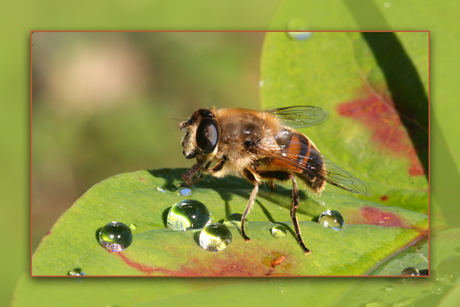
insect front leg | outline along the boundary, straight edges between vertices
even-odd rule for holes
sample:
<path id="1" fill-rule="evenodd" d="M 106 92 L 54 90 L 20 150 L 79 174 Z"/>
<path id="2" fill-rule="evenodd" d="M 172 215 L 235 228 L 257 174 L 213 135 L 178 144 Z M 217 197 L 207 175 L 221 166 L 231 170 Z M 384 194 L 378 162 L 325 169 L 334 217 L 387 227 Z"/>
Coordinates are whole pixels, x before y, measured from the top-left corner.
<path id="1" fill-rule="evenodd" d="M 289 176 L 291 180 L 293 185 L 292 192 L 292 199 L 290 215 L 294 225 L 295 230 L 295 234 L 298 239 L 299 243 L 304 251 L 305 255 L 312 253 L 306 246 L 301 235 L 299 224 L 298 220 L 296 216 L 296 212 L 299 205 L 299 194 L 297 185 L 294 174 L 290 174 Z"/>
<path id="2" fill-rule="evenodd" d="M 187 186 L 187 187 L 191 186 L 203 178 L 204 176 L 202 173 L 197 179 L 193 180 L 194 177 L 200 173 L 204 162 L 197 162 L 196 164 L 191 167 L 188 171 L 181 176 L 181 178 L 186 182 L 184 183 L 179 183 L 179 186 Z"/>

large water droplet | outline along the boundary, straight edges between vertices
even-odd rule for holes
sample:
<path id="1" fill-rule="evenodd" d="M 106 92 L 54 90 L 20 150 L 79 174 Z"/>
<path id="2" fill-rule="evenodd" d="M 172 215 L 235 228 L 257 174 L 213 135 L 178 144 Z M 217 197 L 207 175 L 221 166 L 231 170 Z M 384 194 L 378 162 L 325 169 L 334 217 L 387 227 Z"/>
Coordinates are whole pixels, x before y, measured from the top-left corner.
<path id="1" fill-rule="evenodd" d="M 280 224 L 276 224 L 278 225 L 273 226 L 270 231 L 273 237 L 278 238 L 285 237 L 287 233 L 287 232 L 286 228 L 282 225 Z"/>
<path id="2" fill-rule="evenodd" d="M 179 188 L 176 192 L 177 192 L 176 194 L 180 196 L 185 196 L 187 197 L 192 195 L 193 193 L 191 189 L 187 187 L 181 187 L 183 188 Z"/>
<path id="3" fill-rule="evenodd" d="M 113 221 L 102 228 L 99 233 L 99 243 L 109 251 L 114 252 L 120 252 L 127 248 L 132 242 L 132 234 L 130 228 L 126 225 L 120 222 Z"/>
<path id="4" fill-rule="evenodd" d="M 211 215 L 209 211 L 205 205 L 198 201 L 189 199 L 191 200 L 184 200 L 177 203 L 172 206 L 167 216 L 167 227 L 179 231 L 183 231 L 196 229 L 200 229 L 211 223 Z"/>
<path id="5" fill-rule="evenodd" d="M 225 225 L 218 223 L 214 223 L 205 227 L 201 232 L 199 238 L 199 242 L 201 247 L 209 251 L 214 252 L 218 252 L 223 250 L 228 247 L 232 240 L 232 236 L 230 231 Z"/>
<path id="6" fill-rule="evenodd" d="M 410 276 L 420 276 L 420 274 L 418 270 L 419 269 L 417 269 L 413 267 L 408 267 L 404 269 L 401 273 L 401 275 Z"/>
<path id="7" fill-rule="evenodd" d="M 292 19 L 287 23 L 287 28 L 288 32 L 286 32 L 287 36 L 291 39 L 300 40 L 305 40 L 311 37 L 314 34 L 311 32 L 307 32 L 308 28 L 308 26 L 306 22 L 300 19 Z"/>
<path id="8" fill-rule="evenodd" d="M 447 286 L 452 286 L 456 284 L 460 279 L 460 257 L 456 256 L 452 256 L 445 259 L 439 263 L 438 268 L 437 266 L 436 272 L 437 280 L 443 284 Z"/>
<path id="9" fill-rule="evenodd" d="M 337 231 L 340 231 L 344 224 L 344 220 L 342 216 L 338 211 L 332 210 L 325 210 L 320 216 L 318 222 L 319 223 L 325 227 L 327 227 Z"/>
<path id="10" fill-rule="evenodd" d="M 85 274 L 81 268 L 75 268 L 71 270 L 66 274 L 69 276 L 84 276 Z"/>

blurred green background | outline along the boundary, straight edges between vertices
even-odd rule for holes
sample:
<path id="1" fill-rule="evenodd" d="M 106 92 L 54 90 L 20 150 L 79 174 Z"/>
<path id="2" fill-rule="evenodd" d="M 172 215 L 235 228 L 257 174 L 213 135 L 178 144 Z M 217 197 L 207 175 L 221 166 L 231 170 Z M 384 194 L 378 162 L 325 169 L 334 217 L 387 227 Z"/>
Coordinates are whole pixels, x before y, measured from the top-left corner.
<path id="1" fill-rule="evenodd" d="M 11 231 L 3 239 L 0 305 L 5 307 L 11 302 L 12 294 L 19 276 L 26 271 L 22 279 L 30 283 L 38 291 L 59 291 L 58 286 L 62 280 L 28 278 L 30 235 L 29 223 L 30 179 L 29 175 L 30 71 L 30 30 L 268 30 L 286 30 L 286 26 L 291 18 L 302 18 L 311 30 L 429 30 L 431 39 L 431 90 L 430 94 L 431 144 L 431 207 L 432 227 L 437 226 L 441 230 L 451 227 L 459 229 L 460 221 L 458 206 L 460 177 L 458 171 L 460 163 L 459 154 L 460 150 L 458 116 L 458 74 L 460 70 L 458 58 L 460 25 L 459 21 L 460 1 L 415 0 L 399 1 L 373 0 L 369 1 L 351 0 L 336 0 L 321 2 L 310 0 L 265 0 L 221 2 L 211 1 L 174 1 L 98 2 L 91 1 L 67 2 L 52 0 L 30 1 L 20 0 L 5 4 L 0 21 L 2 34 L 0 94 L 2 98 L 2 109 L 0 113 L 2 170 L 0 178 L 2 201 L 0 216 L 3 229 Z M 225 290 L 250 287 L 268 302 L 281 302 L 295 294 L 302 297 L 313 290 L 315 285 L 322 284 L 338 290 L 345 289 L 335 301 L 345 301 L 352 305 L 355 298 L 365 293 L 372 295 L 382 293 L 391 298 L 395 291 L 386 293 L 384 285 L 388 280 L 363 278 L 345 279 L 322 278 L 318 279 L 284 279 L 246 280 L 234 279 L 221 281 L 229 285 Z M 92 291 L 97 285 L 100 291 L 125 289 L 126 285 L 147 291 L 156 286 L 166 290 L 176 288 L 178 279 L 91 279 L 83 283 L 74 283 L 73 297 L 77 300 L 85 300 L 82 288 Z M 459 252 L 459 236 L 452 232 L 432 237 L 431 259 L 438 262 Z M 457 306 L 460 299 L 460 288 L 458 283 L 449 291 L 441 291 L 437 301 L 442 306 Z M 418 284 L 406 284 L 407 287 L 398 287 L 406 297 L 419 298 Z M 298 306 L 319 304 L 324 301 L 319 297 L 316 301 L 298 301 Z M 210 288 L 209 296 L 225 295 Z M 202 288 L 210 287 L 204 279 Z M 196 279 L 195 287 L 199 288 L 200 279 Z M 234 303 L 234 295 L 227 302 Z M 443 219 L 448 219 L 448 226 Z M 405 305 L 411 304 L 410 299 Z"/>
<path id="2" fill-rule="evenodd" d="M 196 109 L 209 106 L 224 107 L 235 106 L 259 109 L 258 84 L 259 61 L 264 33 L 188 32 L 183 33 L 167 32 L 140 33 L 130 32 L 109 33 L 105 32 L 34 32 L 32 39 L 32 242 L 33 250 L 58 218 L 80 196 L 96 183 L 116 174 L 144 169 L 188 167 L 193 164 L 182 155 L 181 139 L 183 134 L 178 128 L 178 120 L 185 120 Z"/>

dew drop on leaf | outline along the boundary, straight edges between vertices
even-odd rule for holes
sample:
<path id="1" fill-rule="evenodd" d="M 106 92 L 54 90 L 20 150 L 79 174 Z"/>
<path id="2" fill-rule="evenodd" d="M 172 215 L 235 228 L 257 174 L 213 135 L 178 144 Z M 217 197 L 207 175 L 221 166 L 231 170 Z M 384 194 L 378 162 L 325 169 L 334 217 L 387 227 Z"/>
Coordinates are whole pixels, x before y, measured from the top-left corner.
<path id="1" fill-rule="evenodd" d="M 344 221 L 343 217 L 340 213 L 340 212 L 333 210 L 325 210 L 320 216 L 317 222 L 325 227 L 330 228 L 339 232 L 344 225 Z"/>
<path id="2" fill-rule="evenodd" d="M 214 223 L 205 227 L 201 232 L 199 238 L 199 243 L 202 248 L 209 251 L 214 252 L 218 252 L 223 250 L 228 247 L 232 240 L 232 236 L 230 231 L 225 225 L 218 223 Z"/>
<path id="3" fill-rule="evenodd" d="M 224 221 L 224 225 L 228 226 L 226 227 L 232 226 L 232 225 L 237 227 L 238 229 L 242 226 L 241 225 L 242 214 L 238 213 L 233 213 L 226 217 L 226 218 Z M 247 219 L 246 220 L 247 222 Z"/>
<path id="4" fill-rule="evenodd" d="M 273 226 L 270 231 L 271 235 L 276 238 L 281 238 L 286 236 L 287 232 L 286 228 L 282 225 L 280 224 L 276 224 L 278 225 Z"/>
<path id="5" fill-rule="evenodd" d="M 156 190 L 159 192 L 164 193 L 166 192 L 164 188 L 165 187 L 159 186 L 157 188 L 156 186 Z"/>
<path id="6" fill-rule="evenodd" d="M 288 38 L 295 40 L 306 40 L 312 36 L 314 32 L 308 32 L 308 26 L 306 22 L 300 19 L 295 18 L 290 20 L 289 21 L 287 25 L 287 30 L 286 35 L 287 33 Z"/>
<path id="7" fill-rule="evenodd" d="M 201 229 L 207 225 L 211 223 L 211 215 L 208 209 L 205 205 L 198 201 L 189 199 L 181 201 L 173 205 L 169 211 L 167 217 L 167 227 L 177 231 L 181 231 Z"/>
<path id="8" fill-rule="evenodd" d="M 401 273 L 401 275 L 408 276 L 420 276 L 420 274 L 418 270 L 419 269 L 417 269 L 413 267 L 408 267 L 404 269 Z"/>
<path id="9" fill-rule="evenodd" d="M 81 268 L 75 268 L 71 270 L 66 274 L 69 276 L 84 276 L 85 274 Z"/>
<path id="10" fill-rule="evenodd" d="M 176 192 L 177 192 L 176 194 L 180 196 L 191 196 L 193 193 L 191 189 L 187 187 L 181 187 L 183 188 L 179 188 Z"/>
<path id="11" fill-rule="evenodd" d="M 436 272 L 437 280 L 443 284 L 447 286 L 452 286 L 456 284 L 460 279 L 460 257 L 456 256 L 452 256 L 444 259 L 438 266 Z"/>
<path id="12" fill-rule="evenodd" d="M 114 252 L 120 252 L 127 248 L 127 247 L 131 245 L 132 241 L 132 236 L 131 229 L 126 225 L 120 222 L 113 221 L 102 228 L 99 233 L 99 243 L 109 251 Z"/>

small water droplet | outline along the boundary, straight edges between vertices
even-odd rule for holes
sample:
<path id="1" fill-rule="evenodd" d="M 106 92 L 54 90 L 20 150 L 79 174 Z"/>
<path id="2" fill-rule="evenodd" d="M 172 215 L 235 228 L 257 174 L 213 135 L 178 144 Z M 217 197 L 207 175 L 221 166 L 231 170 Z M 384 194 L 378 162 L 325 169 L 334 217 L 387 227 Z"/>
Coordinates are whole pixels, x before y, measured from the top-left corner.
<path id="1" fill-rule="evenodd" d="M 292 19 L 287 23 L 287 28 L 288 32 L 286 32 L 287 36 L 291 39 L 298 40 L 305 40 L 309 38 L 313 35 L 313 32 L 308 32 L 308 26 L 306 22 L 300 19 Z"/>
<path id="2" fill-rule="evenodd" d="M 408 276 L 420 276 L 420 274 L 418 270 L 419 269 L 417 269 L 413 267 L 408 267 L 404 269 L 401 273 L 401 275 Z"/>
<path id="3" fill-rule="evenodd" d="M 382 5 L 386 8 L 388 8 L 392 5 L 388 2 L 386 2 Z"/>
<path id="4" fill-rule="evenodd" d="M 218 223 L 214 223 L 205 227 L 201 232 L 199 238 L 199 242 L 201 247 L 209 251 L 214 252 L 218 252 L 223 250 L 228 247 L 232 240 L 232 236 L 230 231 L 225 225 Z"/>
<path id="5" fill-rule="evenodd" d="M 238 228 L 238 230 L 241 226 L 241 224 L 242 214 L 238 213 L 233 213 L 226 217 L 226 218 L 224 221 L 224 225 L 226 225 L 228 227 L 232 226 L 232 225 Z M 247 222 L 247 219 L 246 220 Z"/>
<path id="6" fill-rule="evenodd" d="M 127 248 L 132 242 L 132 234 L 130 228 L 126 225 L 120 222 L 113 221 L 102 228 L 99 233 L 99 243 L 109 251 L 114 252 L 120 252 Z"/>
<path id="7" fill-rule="evenodd" d="M 176 192 L 177 192 L 176 194 L 180 196 L 191 196 L 193 193 L 191 189 L 187 187 L 181 187 L 183 188 L 179 188 Z"/>
<path id="8" fill-rule="evenodd" d="M 211 215 L 209 211 L 205 205 L 198 201 L 189 199 L 191 200 L 184 200 L 177 203 L 172 206 L 167 216 L 167 227 L 175 230 L 180 231 L 193 230 L 200 229 L 211 223 Z"/>
<path id="9" fill-rule="evenodd" d="M 379 298 L 374 298 L 365 305 L 365 307 L 386 307 L 387 305 L 385 301 L 383 299 Z"/>
<path id="10" fill-rule="evenodd" d="M 433 287 L 432 289 L 432 293 L 433 293 L 437 295 L 439 295 L 443 293 L 444 291 L 444 285 L 440 282 L 436 282 Z"/>
<path id="11" fill-rule="evenodd" d="M 330 228 L 339 232 L 344 225 L 344 220 L 342 216 L 338 211 L 332 210 L 325 210 L 320 216 L 317 222 L 325 227 Z"/>
<path id="12" fill-rule="evenodd" d="M 258 85 L 260 86 L 258 87 L 262 87 L 264 85 L 264 81 L 262 80 L 260 80 Z"/>
<path id="13" fill-rule="evenodd" d="M 389 285 L 385 287 L 385 291 L 387 292 L 391 292 L 393 289 L 393 285 Z"/>
<path id="14" fill-rule="evenodd" d="M 437 266 L 436 272 L 437 280 L 443 284 L 447 286 L 452 286 L 456 284 L 460 279 L 460 257 L 456 256 L 452 256 L 445 259 L 439 263 L 438 268 Z"/>
<path id="15" fill-rule="evenodd" d="M 277 288 L 280 293 L 284 293 L 285 291 L 285 287 L 281 286 Z"/>
<path id="16" fill-rule="evenodd" d="M 66 274 L 69 276 L 85 276 L 85 274 L 81 268 L 75 268 L 71 270 Z"/>
<path id="17" fill-rule="evenodd" d="M 276 238 L 281 238 L 286 236 L 287 232 L 286 228 L 282 225 L 280 224 L 276 224 L 278 225 L 273 226 L 270 231 L 272 236 Z"/>
<path id="18" fill-rule="evenodd" d="M 132 224 L 129 225 L 129 227 L 131 230 L 132 231 L 136 230 L 137 229 L 137 225 L 132 223 Z"/>
<path id="19" fill-rule="evenodd" d="M 156 190 L 162 193 L 165 193 L 167 191 L 163 188 L 165 187 L 159 186 L 155 188 L 157 189 Z"/>

